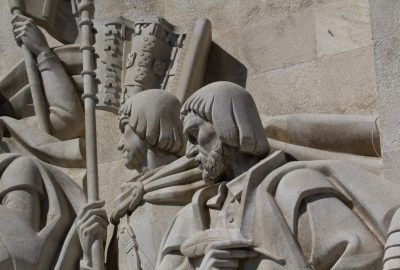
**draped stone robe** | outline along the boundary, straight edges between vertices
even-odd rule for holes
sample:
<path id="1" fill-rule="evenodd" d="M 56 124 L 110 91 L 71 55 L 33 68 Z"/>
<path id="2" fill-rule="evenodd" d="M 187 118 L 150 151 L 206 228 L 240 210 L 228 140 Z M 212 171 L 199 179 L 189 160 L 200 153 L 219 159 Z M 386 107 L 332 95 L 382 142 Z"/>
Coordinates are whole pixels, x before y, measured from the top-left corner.
<path id="1" fill-rule="evenodd" d="M 48 269 L 67 270 L 74 270 L 79 269 L 79 261 L 82 255 L 82 251 L 74 222 L 77 215 L 86 203 L 86 198 L 82 190 L 72 179 L 55 167 L 41 161 L 34 157 L 28 157 L 17 154 L 0 154 L 0 198 L 2 203 L 0 207 L 0 270 L 44 270 Z M 7 194 L 15 190 L 24 190 L 30 192 L 37 192 L 40 198 L 41 214 L 39 231 L 35 231 L 27 222 L 19 217 L 16 212 L 10 210 L 6 205 Z M 33 182 L 19 178 L 12 179 L 4 177 L 4 173 L 14 162 L 18 162 L 20 159 L 24 159 L 39 172 L 41 181 Z"/>
<path id="2" fill-rule="evenodd" d="M 80 138 L 80 137 L 67 140 L 61 140 L 56 137 L 41 131 L 34 127 L 27 124 L 23 121 L 8 117 L 0 117 L 0 123 L 1 145 L 0 149 L 2 153 L 19 153 L 27 155 L 34 156 L 47 163 L 66 168 L 85 168 L 85 149 L 84 138 Z"/>
<path id="3" fill-rule="evenodd" d="M 135 186 L 133 192 L 137 203 L 133 212 L 126 215 L 121 220 L 117 227 L 115 227 L 113 238 L 110 244 L 107 263 L 108 269 L 114 269 L 125 270 L 132 269 L 151 270 L 155 269 L 158 251 L 162 240 L 162 238 L 176 213 L 184 206 L 190 202 L 193 195 L 197 190 L 204 187 L 205 185 L 201 177 L 202 173 L 193 160 L 182 157 L 174 162 L 138 176 L 128 181 L 127 184 Z M 122 197 L 114 203 L 121 203 L 126 199 Z"/>
<path id="4" fill-rule="evenodd" d="M 374 270 L 382 268 L 383 249 L 389 224 L 394 213 L 400 205 L 399 193 L 400 185 L 368 172 L 347 162 L 337 161 L 326 161 L 286 162 L 283 152 L 275 152 L 232 181 L 222 183 L 199 190 L 193 197 L 192 203 L 183 208 L 176 216 L 163 241 L 159 254 L 157 270 L 176 269 L 198 269 L 204 254 L 193 254 L 183 257 L 182 248 L 194 235 L 210 229 L 237 230 L 247 239 L 252 240 L 254 246 L 263 251 L 258 257 L 241 261 L 239 269 L 281 270 L 286 269 L 355 269 Z"/>

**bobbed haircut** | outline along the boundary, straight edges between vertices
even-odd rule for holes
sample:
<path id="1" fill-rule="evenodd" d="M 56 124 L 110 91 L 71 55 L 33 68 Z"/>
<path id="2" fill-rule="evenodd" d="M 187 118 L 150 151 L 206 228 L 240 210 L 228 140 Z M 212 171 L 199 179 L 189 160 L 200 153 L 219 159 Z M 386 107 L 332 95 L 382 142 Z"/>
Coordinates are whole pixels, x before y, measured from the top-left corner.
<path id="1" fill-rule="evenodd" d="M 264 132 L 259 114 L 252 96 L 242 87 L 236 84 L 229 82 L 222 81 L 209 84 L 196 91 L 183 105 L 181 111 L 181 116 L 184 117 L 191 112 L 194 113 L 206 121 L 212 123 L 217 134 L 222 142 L 232 147 L 238 148 L 240 152 L 263 158 L 269 153 L 269 145 Z"/>
<path id="2" fill-rule="evenodd" d="M 162 90 L 156 89 L 152 89 L 143 91 L 132 96 L 126 102 L 121 108 L 119 113 L 120 123 L 120 128 L 128 124 L 139 137 L 151 145 L 160 150 L 169 152 L 180 156 L 184 154 L 186 141 L 183 132 L 182 122 L 180 120 L 180 111 L 181 105 L 178 99 L 172 94 Z"/>

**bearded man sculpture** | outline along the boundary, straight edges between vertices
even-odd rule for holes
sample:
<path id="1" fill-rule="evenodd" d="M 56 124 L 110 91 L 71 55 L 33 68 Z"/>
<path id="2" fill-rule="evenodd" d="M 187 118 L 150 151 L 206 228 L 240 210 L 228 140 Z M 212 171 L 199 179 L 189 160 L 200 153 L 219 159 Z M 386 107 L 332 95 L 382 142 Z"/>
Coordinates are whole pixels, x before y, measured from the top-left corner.
<path id="1" fill-rule="evenodd" d="M 165 237 L 160 249 L 156 269 L 162 270 L 183 269 L 318 269 L 381 269 L 385 243 L 390 222 L 400 203 L 399 194 L 400 186 L 347 162 L 337 161 L 294 161 L 281 151 L 269 152 L 269 148 L 254 101 L 249 93 L 239 86 L 228 82 L 217 82 L 204 87 L 191 96 L 184 104 L 181 113 L 184 118 L 184 131 L 188 138 L 186 156 L 195 158 L 203 172 L 203 178 L 207 186 L 195 193 L 191 203 L 178 212 Z"/>

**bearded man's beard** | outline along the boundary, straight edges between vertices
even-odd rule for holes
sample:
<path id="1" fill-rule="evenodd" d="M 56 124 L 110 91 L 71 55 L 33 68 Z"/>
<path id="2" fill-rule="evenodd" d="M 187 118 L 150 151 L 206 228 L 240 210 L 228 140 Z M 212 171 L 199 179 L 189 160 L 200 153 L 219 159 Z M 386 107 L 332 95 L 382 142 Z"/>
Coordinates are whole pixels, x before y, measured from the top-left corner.
<path id="1" fill-rule="evenodd" d="M 222 143 L 217 143 L 207 156 L 200 154 L 195 158 L 200 164 L 200 168 L 202 171 L 202 177 L 204 181 L 208 184 L 212 184 L 218 182 L 219 178 L 225 173 L 226 167 L 227 162 L 224 155 L 224 149 Z"/>

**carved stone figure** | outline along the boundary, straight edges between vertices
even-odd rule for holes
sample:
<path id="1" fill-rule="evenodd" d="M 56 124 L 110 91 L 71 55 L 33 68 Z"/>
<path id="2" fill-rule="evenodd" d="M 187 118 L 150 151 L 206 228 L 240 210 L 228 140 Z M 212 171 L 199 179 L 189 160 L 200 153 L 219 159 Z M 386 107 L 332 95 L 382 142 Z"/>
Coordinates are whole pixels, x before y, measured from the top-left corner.
<path id="1" fill-rule="evenodd" d="M 180 104 L 176 97 L 172 94 L 155 89 L 146 91 L 133 96 L 129 100 L 120 110 L 120 129 L 123 136 L 119 147 L 126 161 L 125 165 L 131 169 L 135 169 L 141 172 L 148 170 L 153 170 L 163 165 L 170 163 L 184 154 L 185 142 L 179 117 Z"/>
<path id="2" fill-rule="evenodd" d="M 28 157 L 17 154 L 0 154 L 0 164 L 2 171 L 0 178 L 0 196 L 1 202 L 0 209 L 1 213 L 0 224 L 0 268 L 7 270 L 63 269 L 70 270 L 78 269 L 80 257 L 82 256 L 82 251 L 74 222 L 77 215 L 86 203 L 86 198 L 81 188 L 69 177 L 58 169 L 33 157 Z"/>
<path id="3" fill-rule="evenodd" d="M 290 161 L 283 151 L 269 152 L 268 142 L 264 136 L 260 118 L 251 96 L 240 86 L 227 82 L 219 82 L 205 86 L 190 97 L 180 110 L 184 118 L 184 131 L 188 138 L 186 156 L 195 158 L 203 172 L 203 178 L 208 186 L 195 193 L 191 203 L 178 212 L 161 246 L 156 269 L 358 269 L 378 269 L 382 267 L 383 251 L 390 222 L 400 203 L 398 196 L 400 185 L 386 180 L 348 162 L 336 161 Z"/>
<path id="4" fill-rule="evenodd" d="M 185 148 L 186 141 L 183 134 L 181 122 L 179 118 L 180 103 L 175 96 L 165 91 L 156 89 L 144 91 L 132 96 L 122 107 L 120 111 L 120 128 L 124 138 L 121 140 L 120 149 L 123 154 L 127 168 L 137 170 L 142 173 L 126 182 L 122 188 L 122 192 L 115 201 L 115 209 L 111 216 L 112 222 L 116 225 L 113 238 L 109 246 L 107 265 L 108 269 L 155 269 L 155 264 L 160 243 L 170 223 L 177 211 L 190 202 L 195 191 L 204 186 L 201 176 L 201 172 L 197 167 L 193 159 L 181 158 Z M 101 222 L 95 219 L 79 222 L 78 230 L 82 232 L 92 227 L 102 225 L 104 230 L 105 221 Z"/>
<path id="5" fill-rule="evenodd" d="M 205 270 L 214 269 L 349 269 L 400 269 L 399 249 L 400 241 L 400 185 L 380 177 L 381 169 L 378 128 L 373 117 L 350 116 L 296 115 L 269 118 L 263 125 L 251 95 L 238 85 L 227 82 L 212 83 L 195 92 L 202 85 L 211 39 L 211 23 L 204 18 L 187 27 L 177 27 L 158 17 L 126 19 L 122 17 L 93 20 L 93 0 L 9 0 L 11 11 L 15 16 L 12 22 L 16 40 L 24 52 L 25 64 L 21 63 L 0 82 L 0 213 L 0 269 L 56 269 L 65 270 L 140 269 L 144 270 L 193 269 Z M 123 138 L 120 149 L 126 161 L 126 167 L 141 173 L 123 185 L 110 218 L 115 227 L 105 263 L 103 251 L 108 223 L 103 201 L 98 202 L 95 107 L 120 113 L 119 123 Z M 85 168 L 85 155 L 89 156 L 87 164 L 88 195 L 68 176 L 54 166 Z M 42 26 L 64 46 L 51 50 L 44 36 L 35 24 Z M 86 113 L 85 119 L 81 101 L 82 87 Z"/>
<path id="6" fill-rule="evenodd" d="M 48 132 L 39 129 L 36 124 L 37 117 L 20 120 L 9 117 L 0 117 L 2 140 L 0 159 L 1 172 L 0 181 L 1 216 L 0 243 L 0 269 L 78 269 L 82 251 L 74 222 L 77 215 L 86 203 L 86 197 L 80 187 L 68 176 L 50 164 L 66 167 L 83 167 L 84 163 L 80 137 L 83 133 L 83 110 L 75 88 L 57 56 L 50 49 L 44 36 L 31 20 L 18 14 L 13 19 L 13 28 L 17 42 L 24 45 L 35 58 L 42 79 L 45 97 L 48 103 Z"/>
<path id="7" fill-rule="evenodd" d="M 45 100 L 48 104 L 48 109 L 46 117 L 49 125 L 49 133 L 39 130 L 37 126 L 37 117 L 30 117 L 20 121 L 10 117 L 0 117 L 2 140 L 1 152 L 9 152 L 28 153 L 35 156 L 48 163 L 65 167 L 84 167 L 84 149 L 82 152 L 82 141 L 81 137 L 84 131 L 83 110 L 77 91 L 58 58 L 49 47 L 44 36 L 31 20 L 23 16 L 19 15 L 13 18 L 13 27 L 17 42 L 25 44 L 35 57 L 38 63 L 38 67 L 42 79 L 45 96 Z"/>
<path id="8" fill-rule="evenodd" d="M 0 87 L 9 99 L 6 108 L 2 107 L 2 113 L 13 117 L 1 117 L 2 145 L 4 152 L 21 153 L 36 157 L 47 163 L 65 167 L 84 167 L 85 145 L 81 137 L 84 132 L 83 111 L 79 96 L 82 92 L 83 84 L 87 85 L 87 80 L 82 80 L 81 75 L 85 77 L 97 75 L 95 85 L 99 102 L 96 107 L 113 111 L 135 93 L 154 87 L 176 93 L 180 99 L 185 99 L 202 83 L 208 51 L 211 41 L 210 21 L 201 19 L 190 29 L 177 28 L 160 18 L 130 21 L 123 18 L 116 18 L 94 21 L 96 40 L 93 48 L 89 38 L 82 38 L 79 44 L 73 44 L 79 36 L 77 30 L 62 34 L 53 22 L 69 22 L 63 27 L 78 30 L 75 20 L 77 14 L 86 13 L 81 19 L 86 22 L 79 26 L 86 29 L 91 25 L 84 19 L 90 19 L 92 1 L 60 1 L 39 1 L 34 3 L 10 0 L 11 11 L 16 14 L 24 12 L 66 45 L 54 50 L 50 49 L 44 36 L 31 20 L 18 14 L 13 21 L 16 39 L 33 57 L 20 64 L 0 83 Z M 193 161 L 183 158 L 172 167 L 151 176 L 146 171 L 138 183 L 143 183 L 146 194 L 143 199 L 149 209 L 164 202 L 168 204 L 162 213 L 165 217 L 159 228 L 155 227 L 150 235 L 154 238 L 154 246 L 147 246 L 143 240 L 137 239 L 145 256 L 149 256 L 153 268 L 161 238 L 171 218 L 181 207 L 189 202 L 193 193 L 204 184 L 200 181 L 200 174 Z M 41 253 L 34 257 L 29 269 L 76 268 L 81 254 L 81 248 L 75 248 L 74 256 L 64 255 L 64 240 L 68 249 L 70 241 L 64 239 L 76 215 L 83 208 L 76 221 L 79 228 L 93 216 L 103 227 L 107 225 L 106 217 L 101 202 L 95 202 L 83 207 L 86 199 L 80 189 L 70 216 L 60 210 L 64 222 L 42 237 L 54 238 L 55 242 L 48 246 L 53 252 L 43 259 Z M 146 151 L 145 163 L 149 171 L 169 163 L 183 155 L 184 141 L 179 116 L 180 103 L 176 97 L 173 104 L 175 118 L 160 120 L 165 114 L 153 119 L 163 125 L 157 147 L 153 144 L 155 138 L 146 138 L 146 145 L 143 140 L 127 157 L 132 162 L 127 165 L 140 170 L 144 164 L 139 162 L 141 150 Z M 37 219 L 48 211 L 37 203 L 36 192 L 30 192 L 19 197 L 21 184 L 14 187 L 7 186 L 6 194 L 12 191 L 7 202 L 9 207 L 16 204 L 12 211 L 21 211 L 30 226 L 38 230 L 47 224 Z M 95 268 L 99 257 L 92 251 L 93 241 L 105 239 L 105 232 L 97 229 L 87 240 L 85 230 L 78 230 L 84 252 L 80 265 L 81 269 Z M 24 184 L 34 187 L 46 178 L 35 172 L 47 173 L 38 169 L 42 164 L 35 158 L 19 157 L 28 164 L 26 168 L 20 170 Z M 93 49 L 96 54 L 96 70 L 92 70 L 88 64 L 82 63 L 82 59 L 92 58 L 85 52 Z M 140 261 L 140 256 L 132 251 L 123 259 L 129 263 L 133 260 L 147 269 L 148 262 Z M 119 215 L 126 217 L 138 206 L 130 204 L 129 209 L 116 209 Z M 151 114 L 144 112 L 148 107 L 142 107 L 138 119 L 150 120 Z M 125 190 L 121 197 L 129 195 L 133 201 L 141 202 L 132 194 L 135 190 Z M 17 174 L 20 163 L 16 162 L 9 170 Z M 65 175 L 65 189 L 70 181 L 73 189 L 78 187 Z M 32 82 L 30 75 L 37 73 L 35 63 L 40 74 Z M 41 93 L 40 81 L 43 82 L 44 96 L 34 96 Z M 41 246 L 26 245 L 26 249 L 33 248 L 39 251 Z M 86 129 L 86 136 L 91 139 L 96 137 Z M 94 95 L 87 95 L 86 89 L 83 98 L 94 99 Z M 73 244 L 78 240 L 72 228 Z M 11 254 L 10 259 L 17 258 L 21 254 Z M 62 15 L 54 11 L 62 6 Z M 36 102 L 41 106 L 34 106 L 35 116 L 31 104 Z M 80 38 L 93 31 L 81 32 Z M 170 133 L 169 127 L 176 127 L 175 132 Z M 52 196 L 58 199 L 58 193 L 52 192 Z M 94 173 L 95 165 L 87 170 Z M 169 184 L 166 178 L 176 179 Z M 153 215 L 163 220 L 154 210 Z M 151 136 L 158 132 L 155 126 Z M 118 206 L 124 208 L 126 200 Z M 139 143 L 134 136 L 132 143 Z M 166 101 L 160 99 L 157 106 Z M 123 241 L 127 233 L 121 233 Z M 76 9 L 69 15 L 70 8 Z M 92 157 L 90 164 L 96 164 Z M 165 126 L 173 119 L 172 125 Z M 125 134 L 131 139 L 133 134 Z M 94 127 L 92 119 L 89 126 Z M 14 85 L 15 77 L 19 81 Z M 167 97 L 160 91 L 161 97 Z M 130 103 L 123 107 L 130 108 Z M 25 75 L 25 70 L 28 74 L 29 80 Z M 47 201 L 40 196 L 39 200 Z M 122 223 L 119 227 L 124 231 Z M 139 230 L 140 235 L 145 235 Z"/>
<path id="9" fill-rule="evenodd" d="M 181 102 L 202 85 L 208 54 L 211 43 L 211 23 L 205 19 L 197 20 L 194 24 L 187 27 L 177 27 L 158 17 L 144 18 L 130 18 L 116 17 L 104 19 L 94 19 L 93 24 L 96 41 L 93 45 L 95 54 L 95 68 L 96 78 L 95 85 L 98 101 L 97 108 L 117 113 L 121 105 L 135 93 L 149 89 L 162 89 L 175 94 Z M 3 110 L 19 117 L 32 114 L 31 106 L 32 100 L 26 75 L 24 63 L 20 61 L 0 83 L 0 88 L 9 101 Z M 77 87 L 78 93 L 82 93 L 83 85 L 81 74 L 83 68 L 79 40 L 74 40 L 70 37 L 66 40 L 62 40 L 65 45 L 55 48 L 54 52 L 61 60 L 70 78 Z M 63 27 L 73 29 L 77 26 L 73 20 Z M 18 83 L 13 82 L 13 78 L 19 78 Z"/>

